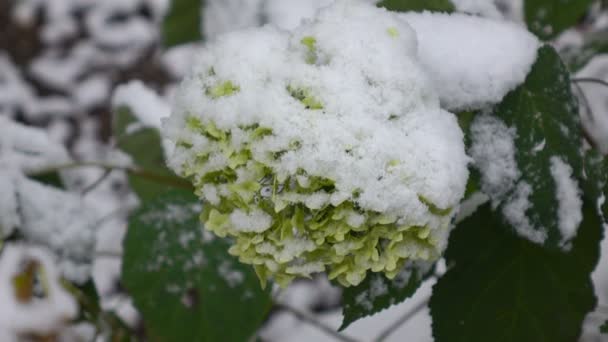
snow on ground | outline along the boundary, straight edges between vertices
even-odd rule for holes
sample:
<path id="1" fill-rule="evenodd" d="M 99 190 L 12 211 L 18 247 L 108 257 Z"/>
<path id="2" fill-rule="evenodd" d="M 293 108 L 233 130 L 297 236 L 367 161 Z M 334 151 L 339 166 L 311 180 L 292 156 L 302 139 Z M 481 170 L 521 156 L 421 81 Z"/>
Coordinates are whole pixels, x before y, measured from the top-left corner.
<path id="1" fill-rule="evenodd" d="M 414 312 L 416 308 L 428 299 L 435 281 L 431 280 L 425 282 L 418 290 L 415 295 L 402 303 L 391 307 L 379 313 L 355 322 L 342 333 L 359 341 L 372 341 L 407 313 Z M 291 313 L 283 312 L 277 316 L 273 317 L 267 326 L 262 330 L 261 335 L 264 339 L 272 342 L 287 341 L 303 341 L 334 342 L 339 340 L 332 336 L 307 323 L 295 319 Z M 425 307 L 419 311 L 409 320 L 389 335 L 386 341 L 401 341 L 432 342 L 431 321 L 428 308 Z M 316 315 L 317 319 L 336 331 L 342 322 L 341 309 L 336 309 L 328 312 Z M 306 296 L 310 299 L 311 290 L 304 287 L 297 287 L 292 289 L 294 298 Z M 294 299 L 288 303 L 294 306 L 306 309 L 306 301 Z"/>

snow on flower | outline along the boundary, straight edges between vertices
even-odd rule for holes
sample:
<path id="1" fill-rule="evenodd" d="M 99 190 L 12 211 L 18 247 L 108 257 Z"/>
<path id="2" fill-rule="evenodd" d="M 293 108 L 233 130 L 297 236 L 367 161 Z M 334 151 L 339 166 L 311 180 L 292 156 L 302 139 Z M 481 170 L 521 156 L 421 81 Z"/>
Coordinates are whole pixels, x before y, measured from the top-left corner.
<path id="1" fill-rule="evenodd" d="M 338 1 L 320 12 L 316 18 L 288 33 L 269 26 L 222 35 L 204 50 L 190 75 L 184 81 L 177 94 L 172 116 L 164 121 L 163 134 L 176 145 L 168 163 L 177 173 L 192 180 L 201 199 L 208 199 L 201 216 L 207 228 L 220 236 L 232 236 L 235 242 L 230 251 L 243 262 L 253 264 L 262 281 L 272 277 L 283 286 L 296 277 L 324 271 L 345 286 L 358 285 L 370 270 L 395 277 L 407 261 L 437 259 L 445 247 L 449 223 L 464 192 L 468 174 L 462 133 L 454 116 L 439 107 L 439 99 L 418 59 L 415 32 L 398 15 L 359 1 Z"/>

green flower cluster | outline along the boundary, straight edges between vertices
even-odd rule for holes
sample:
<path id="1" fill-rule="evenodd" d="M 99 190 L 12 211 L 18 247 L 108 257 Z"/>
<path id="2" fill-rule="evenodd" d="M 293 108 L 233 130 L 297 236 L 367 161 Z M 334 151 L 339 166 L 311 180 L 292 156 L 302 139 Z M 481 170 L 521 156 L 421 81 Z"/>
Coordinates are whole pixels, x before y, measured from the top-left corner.
<path id="1" fill-rule="evenodd" d="M 241 262 L 253 265 L 263 285 L 269 278 L 285 288 L 295 277 L 310 277 L 311 273 L 324 272 L 344 286 L 355 286 L 365 278 L 368 271 L 382 272 L 389 278 L 395 277 L 408 260 L 436 260 L 439 256 L 437 232 L 446 230 L 452 209 L 439 209 L 420 196 L 421 202 L 428 206 L 430 214 L 437 216 L 443 227 L 433 228 L 406 224 L 404 219 L 360 208 L 357 203 L 358 192 L 340 202 L 314 200 L 320 196 L 328 198 L 335 190 L 334 180 L 315 175 L 309 175 L 303 170 L 281 179 L 266 160 L 255 160 L 248 145 L 273 134 L 271 129 L 255 125 L 239 128 L 246 133 L 248 142 L 236 149 L 230 131 L 220 131 L 213 122 L 204 122 L 190 115 L 186 120 L 186 125 L 192 132 L 209 140 L 205 151 L 190 151 L 191 158 L 181 168 L 182 175 L 191 179 L 200 197 L 215 200 L 206 200 L 201 218 L 207 229 L 219 236 L 234 238 L 234 243 L 229 252 L 239 258 Z M 220 153 L 227 159 L 226 167 L 218 170 L 208 168 L 210 155 Z M 289 89 L 304 103 L 311 106 L 317 102 L 302 90 Z M 233 221 L 247 215 L 264 223 L 243 227 Z M 239 89 L 230 82 L 222 83 L 222 89 L 232 89 L 221 96 L 228 96 Z M 193 144 L 183 141 L 177 143 L 177 148 L 191 150 Z M 268 152 L 268 160 L 279 160 L 282 152 Z M 246 171 L 250 180 L 242 181 L 238 175 Z M 293 143 L 287 149 L 299 149 L 298 143 Z"/>

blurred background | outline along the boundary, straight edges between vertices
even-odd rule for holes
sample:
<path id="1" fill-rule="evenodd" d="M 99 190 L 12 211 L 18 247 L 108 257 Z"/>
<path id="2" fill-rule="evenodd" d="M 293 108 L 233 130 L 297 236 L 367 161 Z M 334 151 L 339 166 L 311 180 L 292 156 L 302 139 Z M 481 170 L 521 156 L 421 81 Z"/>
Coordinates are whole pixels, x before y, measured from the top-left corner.
<path id="1" fill-rule="evenodd" d="M 129 102 L 119 89 L 131 89 L 130 94 L 139 94 L 139 102 L 146 103 L 150 125 L 158 125 L 160 117 L 168 115 L 172 95 L 178 82 L 189 69 L 193 57 L 204 47 L 203 43 L 193 43 L 167 48 L 163 45 L 161 25 L 170 8 L 170 0 L 0 0 L 0 115 L 45 130 L 53 140 L 66 146 L 72 159 L 79 161 L 113 162 L 122 158 L 112 134 L 112 117 L 116 108 Z M 76 170 L 69 176 L 70 188 L 83 194 L 83 199 L 94 204 L 104 218 L 97 229 L 96 256 L 93 267 L 95 283 L 105 309 L 116 312 L 131 327 L 138 329 L 140 324 L 137 313 L 120 283 L 121 242 L 125 232 L 127 215 L 139 202 L 129 188 L 126 173 L 117 170 L 108 172 L 101 168 L 89 167 Z M 300 21 L 331 0 L 207 0 L 202 11 L 200 29 L 203 39 L 210 40 L 223 32 L 270 23 L 286 29 L 294 28 Z M 358 321 L 347 329 L 346 334 L 361 340 L 370 340 L 409 312 L 414 316 L 388 337 L 390 341 L 431 341 L 431 322 L 426 306 L 434 280 L 428 280 L 414 297 L 375 316 Z M 296 283 L 282 294 L 283 300 L 335 329 L 342 322 L 339 291 L 322 278 Z M 608 42 L 608 10 L 605 1 L 597 1 L 588 9 L 574 28 L 564 32 L 552 41 L 567 60 L 590 39 Z M 271 315 L 260 336 L 263 341 L 334 341 L 339 339 L 291 313 L 278 310 Z M 585 96 L 580 115 L 593 117 L 593 127 L 588 127 L 588 133 L 600 146 L 608 143 L 608 88 L 594 83 L 579 83 L 577 90 Z M 597 328 L 608 316 L 608 242 L 604 241 L 601 261 L 593 276 L 599 303 L 597 309 L 587 317 L 583 341 L 602 341 Z M 594 58 L 579 65 L 576 78 L 608 79 L 608 48 L 606 44 Z M 487 0 L 506 20 L 523 21 L 521 1 Z"/>

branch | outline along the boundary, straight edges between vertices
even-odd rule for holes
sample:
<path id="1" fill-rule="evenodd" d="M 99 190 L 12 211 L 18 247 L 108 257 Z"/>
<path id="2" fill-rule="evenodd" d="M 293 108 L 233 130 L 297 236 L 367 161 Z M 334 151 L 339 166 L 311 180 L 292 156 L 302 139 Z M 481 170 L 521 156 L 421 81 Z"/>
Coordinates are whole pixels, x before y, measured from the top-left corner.
<path id="1" fill-rule="evenodd" d="M 407 312 L 401 317 L 396 321 L 384 330 L 376 339 L 376 341 L 384 341 L 401 326 L 412 318 L 427 306 L 430 300 L 430 295 L 411 310 Z"/>
<path id="2" fill-rule="evenodd" d="M 608 87 L 608 82 L 601 79 L 595 78 L 585 77 L 581 77 L 583 78 L 575 78 L 571 79 L 572 82 L 577 83 L 593 83 L 605 86 L 606 87 Z"/>
<path id="3" fill-rule="evenodd" d="M 600 79 L 590 78 L 576 78 L 571 80 L 575 85 L 578 92 L 579 98 L 582 99 L 583 104 L 586 108 L 585 113 L 588 121 L 592 123 L 595 121 L 594 113 L 591 107 L 588 99 L 584 91 L 578 83 L 584 83 L 584 82 L 600 84 L 601 85 L 608 86 L 608 82 L 606 82 Z M 584 137 L 587 142 L 592 146 L 597 148 L 598 144 L 592 137 L 593 135 L 587 129 L 585 125 L 581 125 L 581 129 Z"/>
<path id="4" fill-rule="evenodd" d="M 108 178 L 113 171 L 112 169 L 106 169 L 100 177 L 81 191 L 81 195 L 84 196 L 90 192 L 98 187 L 102 182 Z"/>
<path id="5" fill-rule="evenodd" d="M 299 319 L 310 324 L 315 327 L 329 335 L 343 342 L 359 342 L 354 339 L 339 333 L 332 328 L 326 325 L 315 318 L 311 315 L 307 313 L 283 303 L 277 303 L 276 305 L 278 309 L 281 309 L 289 312 Z"/>

